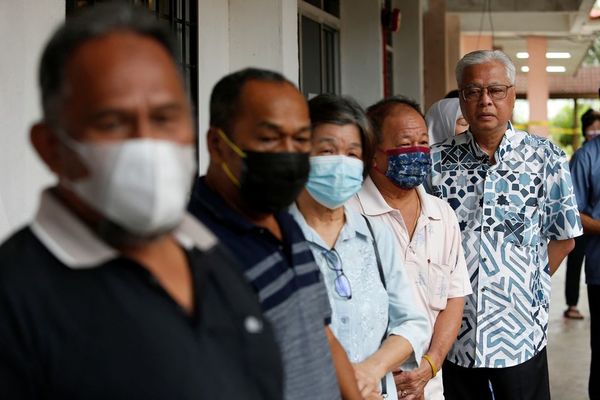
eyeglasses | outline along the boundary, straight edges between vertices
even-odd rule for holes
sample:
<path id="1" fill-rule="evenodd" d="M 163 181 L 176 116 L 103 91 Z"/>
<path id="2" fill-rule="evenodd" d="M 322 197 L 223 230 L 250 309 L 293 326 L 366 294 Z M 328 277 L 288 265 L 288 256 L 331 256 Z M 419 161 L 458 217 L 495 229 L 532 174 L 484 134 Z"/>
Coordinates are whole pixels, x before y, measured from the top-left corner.
<path id="1" fill-rule="evenodd" d="M 480 99 L 484 91 L 486 91 L 491 99 L 496 100 L 500 100 L 505 99 L 507 95 L 508 89 L 515 85 L 490 85 L 485 87 L 473 86 L 467 87 L 461 90 L 461 94 L 464 100 L 468 102 L 476 101 Z"/>
<path id="2" fill-rule="evenodd" d="M 350 283 L 348 279 L 344 273 L 342 268 L 342 264 L 339 256 L 335 250 L 329 250 L 322 253 L 328 264 L 328 267 L 336 273 L 336 278 L 334 282 L 335 288 L 336 293 L 343 298 L 348 299 L 348 300 L 352 298 L 352 293 Z"/>

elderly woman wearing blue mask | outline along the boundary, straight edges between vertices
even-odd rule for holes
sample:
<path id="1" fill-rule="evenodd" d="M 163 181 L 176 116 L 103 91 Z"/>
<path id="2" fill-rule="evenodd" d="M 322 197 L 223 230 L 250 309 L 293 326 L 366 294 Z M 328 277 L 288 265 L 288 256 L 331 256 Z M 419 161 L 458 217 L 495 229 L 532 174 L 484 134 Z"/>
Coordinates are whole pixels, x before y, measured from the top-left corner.
<path id="1" fill-rule="evenodd" d="M 332 330 L 343 346 L 353 364 L 359 388 L 364 398 L 377 398 L 385 392 L 388 399 L 398 399 L 391 372 L 407 361 L 420 360 L 430 331 L 425 317 L 414 304 L 411 286 L 397 256 L 391 230 L 377 221 L 372 221 L 344 206 L 345 202 L 358 192 L 371 165 L 375 149 L 373 133 L 362 108 L 352 99 L 329 95 L 320 95 L 309 102 L 311 120 L 313 125 L 311 171 L 306 187 L 290 210 L 302 229 L 324 278 L 332 310 Z"/>

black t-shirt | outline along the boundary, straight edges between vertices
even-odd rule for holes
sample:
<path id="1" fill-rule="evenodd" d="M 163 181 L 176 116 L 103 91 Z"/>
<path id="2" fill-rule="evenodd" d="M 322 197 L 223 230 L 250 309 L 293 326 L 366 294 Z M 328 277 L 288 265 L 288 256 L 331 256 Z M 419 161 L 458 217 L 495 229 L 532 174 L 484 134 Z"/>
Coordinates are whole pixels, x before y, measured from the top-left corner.
<path id="1" fill-rule="evenodd" d="M 279 355 L 270 326 L 262 317 L 257 299 L 229 255 L 218 245 L 204 252 L 195 249 L 187 252 L 193 277 L 195 297 L 195 315 L 188 316 L 164 290 L 147 270 L 129 259 L 117 258 L 91 269 L 70 269 L 50 253 L 28 227 L 14 235 L 0 247 L 0 399 L 129 399 L 282 399 L 282 370 Z"/>

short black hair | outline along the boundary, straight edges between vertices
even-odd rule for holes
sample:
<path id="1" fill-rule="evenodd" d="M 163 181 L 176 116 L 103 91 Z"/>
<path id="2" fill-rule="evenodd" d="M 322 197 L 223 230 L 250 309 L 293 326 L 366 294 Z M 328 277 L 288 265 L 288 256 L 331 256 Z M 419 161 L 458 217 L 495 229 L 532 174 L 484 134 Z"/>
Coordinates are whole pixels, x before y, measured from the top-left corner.
<path id="1" fill-rule="evenodd" d="M 401 95 L 396 95 L 383 99 L 367 108 L 367 115 L 369 118 L 374 131 L 377 144 L 381 143 L 383 139 L 382 134 L 382 127 L 385 119 L 393 108 L 398 105 L 404 105 L 416 111 L 423 119 L 425 118 L 419 103 L 412 99 Z"/>
<path id="2" fill-rule="evenodd" d="M 329 124 L 342 125 L 353 124 L 359 129 L 362 145 L 362 157 L 364 166 L 363 173 L 363 179 L 367 176 L 370 171 L 376 146 L 376 141 L 373 130 L 364 110 L 355 100 L 350 97 L 330 94 L 322 94 L 315 97 L 308 102 L 311 122 L 313 129 L 322 124 L 329 123 Z"/>
<path id="3" fill-rule="evenodd" d="M 460 93 L 458 89 L 455 89 L 450 91 L 445 95 L 444 99 L 445 98 L 458 98 L 460 97 Z"/>
<path id="4" fill-rule="evenodd" d="M 295 87 L 295 85 L 278 72 L 263 69 L 253 68 L 247 68 L 227 75 L 217 82 L 212 91 L 210 98 L 210 126 L 223 130 L 227 135 L 231 135 L 231 128 L 237 115 L 239 100 L 243 86 L 250 81 L 276 82 L 289 84 Z"/>
<path id="5" fill-rule="evenodd" d="M 586 131 L 595 121 L 600 120 L 600 112 L 596 111 L 591 108 L 590 107 L 581 117 L 581 124 L 582 134 L 585 138 L 586 134 Z"/>
<path id="6" fill-rule="evenodd" d="M 165 25 L 146 9 L 121 2 L 108 2 L 84 9 L 77 15 L 66 20 L 54 33 L 46 45 L 41 58 L 38 74 L 44 120 L 50 122 L 56 117 L 60 101 L 64 93 L 65 75 L 67 64 L 74 51 L 87 42 L 117 32 L 131 32 L 154 39 L 163 46 L 176 64 L 176 49 L 173 38 Z"/>

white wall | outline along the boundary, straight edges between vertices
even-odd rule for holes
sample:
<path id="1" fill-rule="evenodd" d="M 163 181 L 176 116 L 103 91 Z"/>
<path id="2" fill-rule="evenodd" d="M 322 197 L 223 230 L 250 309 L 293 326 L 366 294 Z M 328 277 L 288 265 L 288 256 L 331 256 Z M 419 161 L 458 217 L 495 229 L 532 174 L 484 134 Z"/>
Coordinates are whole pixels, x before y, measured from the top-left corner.
<path id="1" fill-rule="evenodd" d="M 395 0 L 392 5 L 401 11 L 401 22 L 399 31 L 393 34 L 394 60 L 394 94 L 399 94 L 410 97 L 422 104 L 424 99 L 423 70 L 423 30 L 422 23 L 423 19 L 422 0 Z"/>
<path id="2" fill-rule="evenodd" d="M 65 12 L 65 0 L 5 0 L 0 2 L 0 105 L 0 241 L 4 239 L 9 233 L 30 220 L 37 206 L 40 189 L 52 182 L 52 177 L 33 152 L 28 140 L 29 127 L 41 114 L 38 100 L 37 81 L 37 67 L 42 47 L 52 31 L 64 18 Z"/>
<path id="3" fill-rule="evenodd" d="M 341 0 L 341 19 L 340 36 L 341 58 L 341 78 L 342 93 L 354 97 L 364 106 L 368 106 L 381 99 L 383 95 L 383 55 L 380 18 L 381 4 L 379 0 Z"/>
<path id="4" fill-rule="evenodd" d="M 203 175 L 208 165 L 208 156 L 205 140 L 205 136 L 209 121 L 209 97 L 214 84 L 221 78 L 231 72 L 251 66 L 274 70 L 282 73 L 293 82 L 298 83 L 298 32 L 297 21 L 298 5 L 297 0 L 199 0 L 199 159 L 199 172 Z"/>

